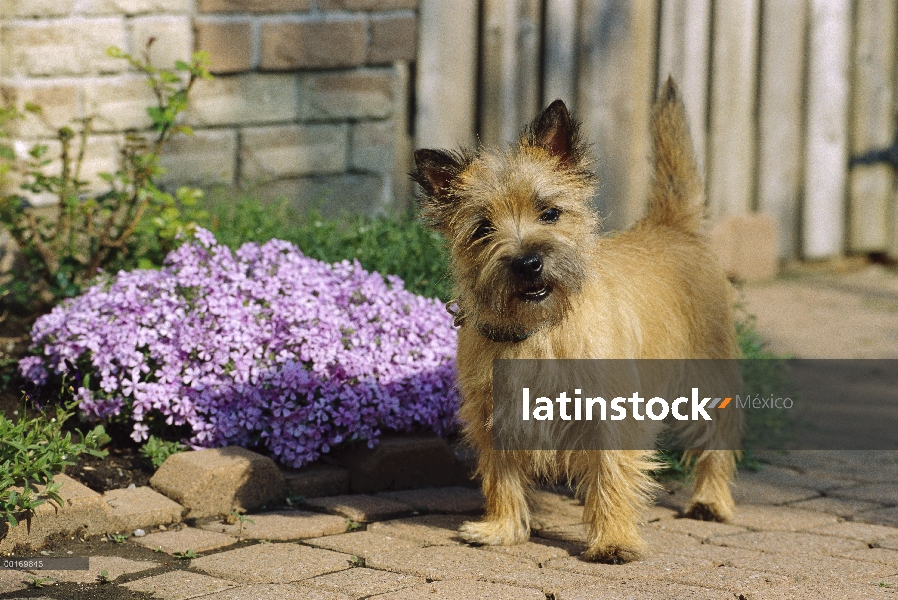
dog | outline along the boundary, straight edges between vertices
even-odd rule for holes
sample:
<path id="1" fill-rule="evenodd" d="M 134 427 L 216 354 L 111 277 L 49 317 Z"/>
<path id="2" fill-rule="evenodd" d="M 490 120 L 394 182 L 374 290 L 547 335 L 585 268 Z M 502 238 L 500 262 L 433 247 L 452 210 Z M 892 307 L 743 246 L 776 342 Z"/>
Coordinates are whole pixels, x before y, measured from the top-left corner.
<path id="1" fill-rule="evenodd" d="M 458 330 L 457 383 L 462 398 L 459 413 L 464 437 L 479 453 L 477 471 L 486 500 L 485 519 L 463 524 L 460 535 L 472 544 L 513 545 L 529 539 L 528 491 L 538 478 L 566 477 L 577 480 L 589 534 L 585 558 L 614 564 L 642 558 L 646 549 L 639 532 L 640 519 L 656 487 L 650 472 L 657 467 L 653 450 L 493 450 L 492 364 L 495 359 L 610 358 L 663 359 L 676 358 L 729 359 L 739 357 L 731 286 L 700 230 L 704 216 L 704 190 L 693 152 L 684 109 L 673 79 L 668 80 L 654 105 L 652 119 L 654 165 L 646 215 L 631 228 L 611 237 L 600 236 L 600 219 L 590 205 L 597 183 L 588 149 L 564 103 L 557 99 L 526 127 L 517 143 L 506 149 L 416 150 L 412 177 L 420 186 L 418 202 L 423 221 L 446 238 L 451 258 Z M 726 521 L 735 509 L 729 486 L 736 470 L 736 453 L 728 450 L 698 450 L 689 454 L 694 470 L 694 490 L 685 515 L 706 520 Z M 734 410 L 719 435 L 737 436 L 740 425 Z"/>

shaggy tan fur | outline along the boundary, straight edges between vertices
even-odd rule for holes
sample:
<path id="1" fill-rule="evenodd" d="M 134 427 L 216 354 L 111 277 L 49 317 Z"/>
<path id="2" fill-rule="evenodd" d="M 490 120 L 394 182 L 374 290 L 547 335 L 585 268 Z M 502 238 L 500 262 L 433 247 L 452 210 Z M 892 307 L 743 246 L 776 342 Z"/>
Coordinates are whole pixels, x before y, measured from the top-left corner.
<path id="1" fill-rule="evenodd" d="M 656 466 L 652 451 L 493 451 L 492 426 L 492 362 L 494 358 L 737 358 L 731 288 L 699 230 L 705 200 L 682 107 L 673 81 L 668 81 L 655 106 L 653 115 L 654 177 L 646 216 L 632 228 L 613 237 L 599 238 L 598 218 L 589 205 L 596 180 L 578 130 L 561 101 L 556 101 L 526 129 L 519 142 L 507 150 L 450 151 L 418 150 L 413 178 L 421 185 L 422 217 L 449 240 L 461 321 L 458 344 L 458 383 L 462 396 L 460 415 L 468 441 L 479 451 L 478 471 L 487 501 L 485 520 L 463 525 L 461 535 L 471 543 L 502 545 L 521 543 L 529 538 L 528 491 L 537 478 L 565 476 L 577 480 L 591 537 L 586 557 L 611 563 L 639 559 L 645 549 L 637 525 L 656 485 L 648 472 Z M 695 454 L 695 488 L 687 514 L 698 518 L 726 520 L 734 508 L 729 486 L 736 466 L 733 451 L 703 451 Z M 722 427 L 713 433 L 684 431 L 684 440 L 718 435 L 730 443 L 740 427 L 737 411 L 725 411 Z M 522 266 L 521 259 L 537 256 L 542 266 Z"/>

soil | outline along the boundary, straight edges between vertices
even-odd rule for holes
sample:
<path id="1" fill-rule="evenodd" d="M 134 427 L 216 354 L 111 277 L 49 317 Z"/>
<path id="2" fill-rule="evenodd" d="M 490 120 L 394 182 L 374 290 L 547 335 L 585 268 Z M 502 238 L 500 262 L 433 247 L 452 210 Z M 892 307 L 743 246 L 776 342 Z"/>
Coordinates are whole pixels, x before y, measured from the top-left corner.
<path id="1" fill-rule="evenodd" d="M 129 447 L 121 448 L 110 445 L 107 457 L 99 458 L 87 455 L 80 458 L 75 465 L 66 467 L 65 474 L 82 483 L 91 489 L 100 493 L 114 489 L 126 488 L 133 484 L 138 487 L 147 486 L 154 471 L 145 458 L 139 455 L 135 449 Z"/>

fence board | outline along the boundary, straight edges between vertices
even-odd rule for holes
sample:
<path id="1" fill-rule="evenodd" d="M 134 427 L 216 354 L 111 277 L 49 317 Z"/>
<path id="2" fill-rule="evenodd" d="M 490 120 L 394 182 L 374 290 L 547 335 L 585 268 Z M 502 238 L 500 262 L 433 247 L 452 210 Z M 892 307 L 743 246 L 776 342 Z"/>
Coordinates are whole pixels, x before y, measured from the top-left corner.
<path id="1" fill-rule="evenodd" d="M 710 42 L 711 0 L 663 0 L 661 4 L 660 34 L 658 42 L 658 86 L 663 85 L 668 75 L 672 75 L 678 83 L 686 109 L 699 168 L 703 169 L 706 163 L 706 146 L 708 70 Z"/>
<path id="2" fill-rule="evenodd" d="M 845 229 L 845 197 L 848 137 L 847 133 L 849 80 L 848 73 L 851 26 L 851 0 L 810 0 L 810 44 L 805 165 L 805 198 L 802 217 L 803 249 L 805 258 L 824 258 L 842 254 Z"/>
<path id="3" fill-rule="evenodd" d="M 645 194 L 639 190 L 639 181 L 644 181 L 648 171 L 648 150 L 645 140 L 648 117 L 644 107 L 651 94 L 654 77 L 654 49 L 647 58 L 644 48 L 652 46 L 642 38 L 654 30 L 655 1 L 627 2 L 620 0 L 582 0 L 580 17 L 577 103 L 585 137 L 592 143 L 597 161 L 597 171 L 601 180 L 596 206 L 605 218 L 605 229 L 624 227 L 633 216 L 641 212 Z"/>
<path id="4" fill-rule="evenodd" d="M 751 211 L 754 192 L 755 155 L 755 113 L 759 2 L 755 0 L 722 0 L 714 4 L 713 60 L 711 78 L 712 83 L 708 165 L 708 189 L 711 214 L 715 216 L 746 214 Z"/>
<path id="5" fill-rule="evenodd" d="M 483 49 L 481 67 L 481 102 L 480 113 L 482 142 L 495 146 L 516 140 L 522 124 L 530 120 L 538 109 L 540 100 L 540 33 L 541 5 L 539 0 L 485 0 L 483 4 Z"/>
<path id="6" fill-rule="evenodd" d="M 419 27 L 417 60 L 415 138 L 416 147 L 449 148 L 475 144 L 476 110 L 477 37 L 478 0 L 454 0 L 450 3 L 439 0 L 421 0 L 419 11 Z"/>
<path id="7" fill-rule="evenodd" d="M 544 72 L 542 104 L 546 106 L 556 99 L 563 99 L 571 112 L 576 112 L 577 108 L 574 103 L 576 86 L 575 82 L 576 68 L 577 21 L 578 15 L 577 0 L 546 0 L 545 11 Z"/>
<path id="8" fill-rule="evenodd" d="M 887 147 L 893 142 L 894 124 L 892 116 L 896 34 L 896 7 L 894 3 L 877 0 L 857 0 L 853 59 L 851 142 L 851 154 L 859 154 L 871 149 Z M 892 192 L 893 174 L 888 165 L 855 166 L 849 173 L 849 251 L 884 251 L 887 246 L 888 201 Z"/>
<path id="9" fill-rule="evenodd" d="M 807 28 L 807 0 L 778 0 L 763 4 L 760 75 L 758 141 L 758 210 L 774 218 L 778 224 L 780 257 L 786 259 L 794 258 L 798 249 L 799 205 L 802 186 L 803 150 L 803 131 L 802 127 L 805 51 Z"/>

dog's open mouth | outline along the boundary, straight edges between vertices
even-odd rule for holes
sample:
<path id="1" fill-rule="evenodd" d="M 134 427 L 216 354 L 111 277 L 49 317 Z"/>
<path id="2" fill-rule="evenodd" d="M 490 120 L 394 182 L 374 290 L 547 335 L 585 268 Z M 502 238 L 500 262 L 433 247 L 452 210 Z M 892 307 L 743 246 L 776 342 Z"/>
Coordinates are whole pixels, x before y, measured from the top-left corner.
<path id="1" fill-rule="evenodd" d="M 537 303 L 546 299 L 550 294 L 552 290 L 551 286 L 543 284 L 537 284 L 527 289 L 520 294 L 520 298 L 525 301 Z"/>

